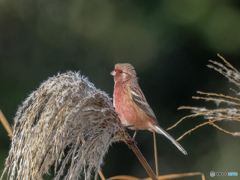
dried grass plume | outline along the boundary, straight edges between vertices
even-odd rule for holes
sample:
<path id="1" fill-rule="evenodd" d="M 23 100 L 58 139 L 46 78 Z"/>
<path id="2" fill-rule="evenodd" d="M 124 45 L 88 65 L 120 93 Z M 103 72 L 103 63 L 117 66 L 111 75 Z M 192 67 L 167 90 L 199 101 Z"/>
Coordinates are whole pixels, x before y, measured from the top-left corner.
<path id="1" fill-rule="evenodd" d="M 3 174 L 7 173 L 10 180 L 14 179 L 23 180 L 30 179 L 35 180 L 42 179 L 42 175 L 48 173 L 51 166 L 54 166 L 55 172 L 55 180 L 63 179 L 67 180 L 74 179 L 79 179 L 82 174 L 85 179 L 90 179 L 92 173 L 95 173 L 95 179 L 102 163 L 105 154 L 112 143 L 116 141 L 123 140 L 124 129 L 112 105 L 111 100 L 107 94 L 95 88 L 93 84 L 79 74 L 80 73 L 67 72 L 53 77 L 42 83 L 38 89 L 30 94 L 18 109 L 14 121 L 13 133 L 11 147 L 9 154 L 6 160 L 5 167 Z"/>
<path id="2" fill-rule="evenodd" d="M 199 96 L 195 97 L 194 95 L 193 99 L 199 100 L 200 99 L 208 101 L 213 101 L 218 105 L 221 103 L 225 103 L 227 106 L 227 108 L 208 109 L 204 107 L 199 107 L 183 106 L 178 109 L 188 109 L 192 111 L 192 114 L 184 117 L 177 122 L 176 124 L 169 128 L 167 129 L 169 130 L 176 126 L 185 119 L 192 117 L 203 116 L 207 121 L 193 128 L 185 133 L 180 137 L 177 139 L 180 140 L 186 135 L 200 127 L 204 126 L 205 125 L 211 125 L 220 130 L 228 134 L 230 134 L 234 136 L 240 136 L 240 132 L 231 132 L 217 125 L 217 122 L 224 121 L 224 120 L 229 122 L 233 121 L 240 122 L 240 98 L 237 97 L 240 93 L 235 90 L 232 90 L 236 93 L 236 97 L 220 94 L 212 93 L 207 93 L 199 91 L 197 93 L 204 96 L 199 97 Z M 209 68 L 211 68 L 225 76 L 228 80 L 234 84 L 239 88 L 240 88 L 240 72 L 232 66 L 229 62 L 225 60 L 222 56 L 218 55 L 222 60 L 225 64 L 219 63 L 220 62 L 210 60 L 211 64 L 208 65 Z"/>

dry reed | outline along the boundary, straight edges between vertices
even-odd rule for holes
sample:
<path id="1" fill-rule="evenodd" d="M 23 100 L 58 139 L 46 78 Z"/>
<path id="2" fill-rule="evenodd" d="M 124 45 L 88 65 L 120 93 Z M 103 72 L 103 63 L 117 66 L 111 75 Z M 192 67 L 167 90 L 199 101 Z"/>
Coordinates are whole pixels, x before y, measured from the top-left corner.
<path id="1" fill-rule="evenodd" d="M 8 136 L 11 137 L 12 137 L 12 130 L 9 124 L 1 110 L 0 111 L 0 120 L 2 123 L 4 127 L 8 133 Z"/>
<path id="2" fill-rule="evenodd" d="M 203 173 L 199 172 L 192 172 L 190 173 L 174 174 L 173 174 L 158 176 L 158 180 L 168 180 L 181 178 L 186 177 L 201 176 L 201 179 L 204 180 L 205 180 L 205 177 Z M 118 175 L 120 176 L 115 176 L 108 179 L 106 180 L 151 180 L 151 178 L 147 178 L 141 179 L 135 177 L 123 175 Z"/>
<path id="3" fill-rule="evenodd" d="M 178 122 L 168 129 L 169 130 L 175 127 L 184 120 L 191 117 L 203 116 L 203 118 L 209 120 L 193 128 L 186 132 L 176 140 L 179 140 L 183 138 L 183 137 L 196 129 L 205 125 L 211 125 L 220 130 L 228 134 L 235 136 L 240 136 L 240 132 L 231 132 L 223 128 L 216 124 L 217 123 L 221 121 L 225 121 L 229 122 L 233 121 L 240 122 L 240 98 L 221 94 L 211 93 L 207 93 L 199 91 L 197 93 L 201 95 L 204 95 L 204 97 L 195 96 L 191 98 L 199 100 L 200 99 L 208 101 L 214 101 L 218 106 L 220 103 L 224 103 L 229 106 L 226 108 L 224 108 L 208 109 L 204 107 L 199 107 L 183 106 L 178 109 L 187 109 L 191 110 L 193 114 L 184 117 L 178 121 Z M 206 66 L 213 69 L 225 76 L 228 80 L 234 84 L 239 88 L 240 88 L 240 72 L 232 66 L 229 62 L 225 60 L 222 56 L 218 55 L 223 61 L 225 64 L 210 60 L 211 64 Z M 236 96 L 240 96 L 240 92 L 233 90 L 236 94 Z"/>
<path id="4" fill-rule="evenodd" d="M 5 167 L 4 172 L 8 171 L 9 179 L 42 179 L 42 175 L 48 172 L 50 167 L 54 164 L 56 176 L 54 180 L 58 180 L 62 176 L 66 179 L 78 179 L 81 173 L 84 173 L 86 179 L 90 179 L 91 173 L 99 170 L 102 163 L 104 154 L 107 152 L 109 146 L 116 141 L 123 140 L 123 132 L 124 128 L 118 119 L 117 115 L 112 106 L 110 98 L 103 92 L 97 89 L 85 78 L 79 75 L 79 73 L 67 72 L 48 79 L 35 91 L 31 93 L 27 99 L 22 104 L 19 108 L 14 119 L 13 133 L 11 146 Z M 67 164 L 70 167 L 66 170 Z M 94 175 L 96 180 L 97 174 Z"/>

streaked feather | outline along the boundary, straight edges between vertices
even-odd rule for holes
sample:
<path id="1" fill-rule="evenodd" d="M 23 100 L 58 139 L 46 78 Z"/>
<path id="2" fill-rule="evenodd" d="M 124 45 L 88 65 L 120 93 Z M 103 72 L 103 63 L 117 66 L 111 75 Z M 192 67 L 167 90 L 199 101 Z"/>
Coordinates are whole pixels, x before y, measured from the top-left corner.
<path id="1" fill-rule="evenodd" d="M 158 126 L 158 122 L 156 117 L 153 111 L 149 105 L 143 93 L 137 83 L 131 83 L 130 86 L 131 95 L 134 102 L 138 107 L 144 111 L 147 115 L 151 117 L 152 121 L 153 119 L 154 121 Z"/>

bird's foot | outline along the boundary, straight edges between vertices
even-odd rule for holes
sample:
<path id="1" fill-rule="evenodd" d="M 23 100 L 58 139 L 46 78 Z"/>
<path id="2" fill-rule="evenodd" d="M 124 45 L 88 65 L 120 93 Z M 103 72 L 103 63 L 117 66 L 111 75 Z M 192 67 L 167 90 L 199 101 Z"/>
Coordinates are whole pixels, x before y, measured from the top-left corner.
<path id="1" fill-rule="evenodd" d="M 135 125 L 127 125 L 129 126 L 124 126 L 126 129 L 134 126 Z"/>
<path id="2" fill-rule="evenodd" d="M 136 142 L 135 138 L 131 138 L 131 139 L 133 142 L 133 143 L 137 145 L 137 140 Z"/>
<path id="3" fill-rule="evenodd" d="M 137 132 L 137 131 L 136 129 L 132 138 L 132 140 L 133 140 L 136 145 L 137 143 L 135 139 Z"/>
<path id="4" fill-rule="evenodd" d="M 127 125 L 129 126 L 124 126 L 126 133 L 127 131 L 127 129 L 134 126 L 135 125 Z"/>
<path id="5" fill-rule="evenodd" d="M 137 143 L 135 139 L 136 133 L 137 135 L 137 130 L 135 130 L 133 137 L 131 139 L 136 145 Z M 129 126 L 124 126 L 126 132 L 128 131 L 126 130 L 130 127 L 133 127 L 135 125 L 127 125 Z"/>
<path id="6" fill-rule="evenodd" d="M 135 140 L 136 135 L 138 130 L 135 130 L 134 134 L 132 138 L 133 139 Z"/>

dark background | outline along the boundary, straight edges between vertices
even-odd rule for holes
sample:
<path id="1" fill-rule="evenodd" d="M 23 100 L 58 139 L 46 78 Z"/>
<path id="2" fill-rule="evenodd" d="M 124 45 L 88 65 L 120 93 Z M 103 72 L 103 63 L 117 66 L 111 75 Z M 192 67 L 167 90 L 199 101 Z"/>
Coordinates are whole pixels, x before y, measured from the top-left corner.
<path id="1" fill-rule="evenodd" d="M 214 103 L 191 99 L 197 90 L 234 95 L 228 88 L 239 89 L 218 73 L 206 67 L 210 58 L 222 62 L 217 56 L 218 52 L 240 71 L 240 3 L 236 0 L 184 0 L 178 1 L 168 0 L 111 0 L 107 1 L 89 0 L 0 0 L 0 108 L 8 120 L 12 124 L 18 105 L 45 80 L 49 77 L 68 70 L 79 71 L 99 88 L 107 93 L 112 97 L 114 82 L 109 73 L 113 70 L 114 64 L 122 62 L 131 63 L 137 71 L 140 85 L 148 101 L 155 113 L 162 127 L 166 129 L 184 116 L 191 113 L 187 110 L 176 111 L 179 106 L 187 105 L 213 108 L 217 107 Z M 160 174 L 184 173 L 197 171 L 205 173 L 208 180 L 210 171 L 223 172 L 240 172 L 239 137 L 233 137 L 207 125 L 195 131 L 183 138 L 180 142 L 188 152 L 189 156 L 184 156 L 166 139 L 162 135 L 157 135 Z M 131 150 L 123 143 L 116 143 L 108 150 L 102 170 L 106 178 L 117 175 L 131 175 L 141 178 L 146 178 L 147 174 Z M 152 132 L 140 131 L 136 138 L 139 148 L 154 170 Z M 203 118 L 192 118 L 184 121 L 168 133 L 177 138 L 188 130 L 205 121 Z M 10 140 L 2 125 L 0 125 L 0 169 L 3 169 L 10 145 Z M 223 122 L 218 125 L 232 131 L 240 131 L 239 125 L 232 122 Z M 238 177 L 217 177 L 221 179 L 238 179 Z M 199 177 L 183 178 L 184 179 L 201 179 Z"/>

